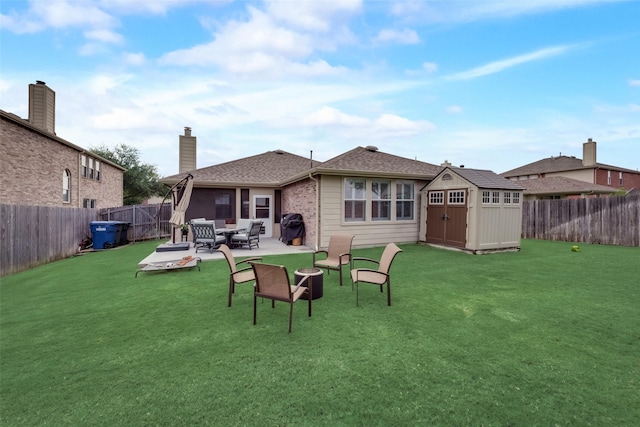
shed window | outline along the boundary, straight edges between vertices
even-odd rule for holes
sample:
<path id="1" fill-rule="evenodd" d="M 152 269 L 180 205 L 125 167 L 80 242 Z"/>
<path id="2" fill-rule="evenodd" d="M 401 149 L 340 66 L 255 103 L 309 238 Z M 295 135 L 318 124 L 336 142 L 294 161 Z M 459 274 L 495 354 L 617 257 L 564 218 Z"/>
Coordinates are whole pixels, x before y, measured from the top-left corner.
<path id="1" fill-rule="evenodd" d="M 482 196 L 482 204 L 490 204 L 491 198 L 491 192 L 489 191 L 483 191 Z"/>
<path id="2" fill-rule="evenodd" d="M 349 222 L 360 221 L 365 221 L 365 215 L 366 211 L 365 206 L 366 198 L 366 194 L 365 190 L 366 186 L 366 180 L 363 178 L 345 178 L 344 183 L 344 207 L 345 211 L 344 216 L 345 221 Z"/>
<path id="3" fill-rule="evenodd" d="M 396 183 L 396 220 L 414 220 L 414 187 L 412 183 Z"/>
<path id="4" fill-rule="evenodd" d="M 500 192 L 498 191 L 493 191 L 492 194 L 492 204 L 500 204 Z"/>
<path id="5" fill-rule="evenodd" d="M 432 205 L 443 205 L 444 203 L 444 191 L 430 191 L 429 194 L 429 204 Z"/>
<path id="6" fill-rule="evenodd" d="M 512 202 L 512 204 L 517 205 L 521 204 L 520 203 L 520 194 L 519 192 L 515 192 L 511 195 L 513 195 Z"/>
<path id="7" fill-rule="evenodd" d="M 505 191 L 504 194 L 504 204 L 511 204 L 511 192 L 507 191 Z"/>
<path id="8" fill-rule="evenodd" d="M 461 190 L 457 190 L 455 191 L 449 191 L 448 194 L 448 204 L 454 205 L 455 204 L 465 204 L 465 191 Z"/>
<path id="9" fill-rule="evenodd" d="M 65 169 L 63 173 L 62 190 L 62 199 L 64 203 L 69 203 L 70 201 L 70 190 L 71 174 L 69 170 Z"/>
<path id="10" fill-rule="evenodd" d="M 391 183 L 387 180 L 373 180 L 371 189 L 372 209 L 372 221 L 389 221 L 391 218 Z"/>

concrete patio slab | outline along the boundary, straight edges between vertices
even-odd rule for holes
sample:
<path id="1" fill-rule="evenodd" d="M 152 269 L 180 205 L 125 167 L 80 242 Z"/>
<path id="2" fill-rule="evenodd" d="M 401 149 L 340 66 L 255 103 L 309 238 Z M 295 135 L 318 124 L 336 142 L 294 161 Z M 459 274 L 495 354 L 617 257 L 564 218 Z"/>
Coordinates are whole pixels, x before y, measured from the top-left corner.
<path id="1" fill-rule="evenodd" d="M 235 248 L 231 250 L 235 258 L 252 257 L 257 257 L 270 255 L 312 253 L 314 249 L 301 245 L 299 246 L 287 245 L 276 238 L 260 238 L 259 248 Z M 222 259 L 224 258 L 223 254 L 214 250 L 211 254 L 207 249 L 201 249 L 196 253 L 195 249 L 191 243 L 188 250 L 184 250 L 161 252 L 154 252 L 139 262 L 138 267 L 142 268 L 148 264 L 154 262 L 166 262 L 181 259 L 187 256 L 198 257 L 203 261 Z M 158 245 L 170 243 L 168 242 L 158 241 Z"/>

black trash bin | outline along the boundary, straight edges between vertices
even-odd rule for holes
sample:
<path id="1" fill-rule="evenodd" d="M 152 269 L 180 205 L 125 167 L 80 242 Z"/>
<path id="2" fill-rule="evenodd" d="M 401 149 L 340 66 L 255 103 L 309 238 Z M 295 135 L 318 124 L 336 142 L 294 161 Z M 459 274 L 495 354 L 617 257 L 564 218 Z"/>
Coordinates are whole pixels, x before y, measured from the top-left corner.
<path id="1" fill-rule="evenodd" d="M 281 234 L 280 240 L 289 245 L 296 244 L 300 245 L 305 234 L 305 227 L 302 215 L 298 213 L 284 214 L 280 222 Z"/>

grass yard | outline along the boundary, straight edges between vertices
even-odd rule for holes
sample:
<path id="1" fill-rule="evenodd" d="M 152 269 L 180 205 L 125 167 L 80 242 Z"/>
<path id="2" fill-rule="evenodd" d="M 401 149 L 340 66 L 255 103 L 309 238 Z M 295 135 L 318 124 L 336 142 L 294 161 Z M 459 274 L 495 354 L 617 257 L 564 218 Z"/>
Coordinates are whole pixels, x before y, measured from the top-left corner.
<path id="1" fill-rule="evenodd" d="M 258 306 L 258 324 L 253 327 L 251 285 L 238 286 L 232 308 L 227 308 L 228 269 L 225 261 L 207 261 L 197 270 L 135 275 L 137 262 L 153 251 L 157 242 L 148 242 L 63 260 L 0 279 L 0 421 L 4 426 L 153 425 L 314 425 L 411 426 L 415 425 L 532 426 L 636 426 L 640 417 L 640 248 L 581 245 L 581 252 L 571 252 L 572 243 L 525 240 L 521 252 L 476 256 L 418 245 L 404 245 L 392 268 L 392 307 L 374 285 L 361 285 L 360 307 L 355 307 L 355 294 L 350 285 L 339 287 L 337 272 L 324 276 L 324 297 L 313 302 L 313 317 L 307 318 L 305 300 L 295 304 L 292 334 L 287 334 L 288 306 L 278 303 L 273 311 L 268 301 Z M 311 264 L 311 254 L 266 257 L 264 261 L 286 265 L 290 271 Z M 354 255 L 379 258 L 383 248 L 355 250 Z"/>

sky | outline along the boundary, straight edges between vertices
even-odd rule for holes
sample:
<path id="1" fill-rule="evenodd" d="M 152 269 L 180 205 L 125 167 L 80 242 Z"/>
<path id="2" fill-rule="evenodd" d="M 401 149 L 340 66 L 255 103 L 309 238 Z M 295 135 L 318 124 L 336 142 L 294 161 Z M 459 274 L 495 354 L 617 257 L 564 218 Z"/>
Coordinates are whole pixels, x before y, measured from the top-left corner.
<path id="1" fill-rule="evenodd" d="M 56 92 L 56 135 L 87 149 L 125 144 L 139 149 L 140 162 L 156 166 L 161 177 L 178 173 L 178 138 L 188 126 L 197 138 L 197 167 L 204 167 L 278 149 L 322 162 L 359 146 L 375 145 L 381 151 L 438 165 L 444 162 L 500 173 L 545 158 L 562 154 L 582 158 L 582 145 L 589 137 L 597 142 L 597 162 L 636 170 L 640 168 L 640 1 L 601 0 L 374 0 L 258 0 L 1 0 L 0 5 L 0 109 L 28 118 L 28 85 L 41 79 Z"/>

